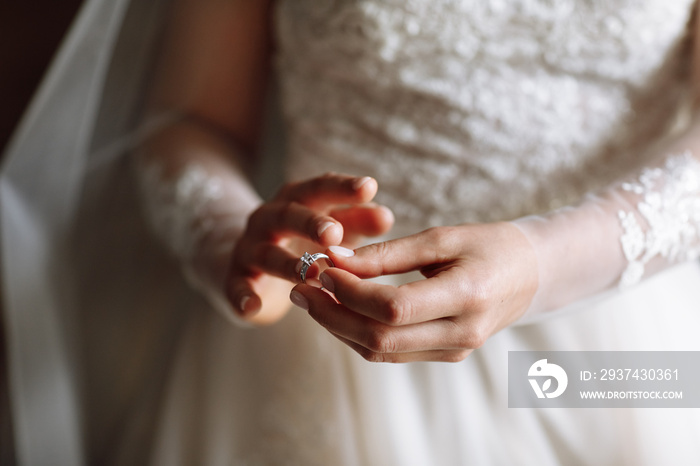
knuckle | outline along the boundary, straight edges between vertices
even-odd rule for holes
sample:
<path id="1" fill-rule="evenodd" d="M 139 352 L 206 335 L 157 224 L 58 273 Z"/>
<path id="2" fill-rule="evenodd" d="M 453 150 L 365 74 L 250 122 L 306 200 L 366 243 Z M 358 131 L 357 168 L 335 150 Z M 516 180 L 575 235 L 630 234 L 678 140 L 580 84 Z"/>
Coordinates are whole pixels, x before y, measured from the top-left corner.
<path id="1" fill-rule="evenodd" d="M 448 238 L 449 227 L 431 227 L 424 231 L 423 235 L 426 242 L 430 244 L 439 249 L 445 242 Z"/>
<path id="2" fill-rule="evenodd" d="M 376 275 L 382 275 L 386 274 L 386 268 L 385 264 L 390 261 L 391 261 L 392 257 L 391 247 L 389 242 L 383 242 L 373 243 L 362 248 L 362 257 L 367 259 L 366 269 L 369 274 Z"/>
<path id="3" fill-rule="evenodd" d="M 377 353 L 365 348 L 360 348 L 356 350 L 360 356 L 367 361 L 373 363 L 395 363 L 400 362 L 398 357 L 396 355 L 389 353 Z"/>
<path id="4" fill-rule="evenodd" d="M 377 329 L 368 333 L 365 346 L 371 351 L 375 353 L 393 353 L 396 351 L 397 347 L 395 340 L 391 334 L 384 329 Z"/>
<path id="5" fill-rule="evenodd" d="M 365 246 L 366 250 L 366 256 L 375 259 L 373 260 L 381 264 L 387 256 L 388 257 L 390 252 L 387 242 L 379 242 Z"/>
<path id="6" fill-rule="evenodd" d="M 462 348 L 470 350 L 475 349 L 482 347 L 485 343 L 488 337 L 488 332 L 486 332 L 483 326 L 477 325 L 473 325 L 465 330 L 462 336 L 460 344 Z"/>
<path id="7" fill-rule="evenodd" d="M 369 362 L 377 363 L 378 362 L 384 362 L 384 356 L 382 353 L 378 353 L 364 347 L 359 347 L 354 350 L 364 359 Z"/>
<path id="8" fill-rule="evenodd" d="M 400 295 L 394 295 L 385 302 L 384 309 L 385 321 L 390 325 L 398 326 L 409 320 L 412 313 L 412 309 L 410 301 Z"/>
<path id="9" fill-rule="evenodd" d="M 472 280 L 468 289 L 463 291 L 467 298 L 469 307 L 472 312 L 477 314 L 481 314 L 488 310 L 491 306 L 491 293 L 489 284 L 482 280 Z"/>
<path id="10" fill-rule="evenodd" d="M 424 231 L 424 236 L 425 244 L 429 246 L 434 252 L 434 261 L 439 263 L 449 259 L 453 256 L 452 251 L 454 248 L 454 238 L 453 240 L 454 227 L 442 226 L 444 227 L 432 227 Z"/>
<path id="11" fill-rule="evenodd" d="M 441 241 L 443 234 L 443 230 L 447 227 L 431 227 L 423 231 L 423 235 L 427 241 Z"/>

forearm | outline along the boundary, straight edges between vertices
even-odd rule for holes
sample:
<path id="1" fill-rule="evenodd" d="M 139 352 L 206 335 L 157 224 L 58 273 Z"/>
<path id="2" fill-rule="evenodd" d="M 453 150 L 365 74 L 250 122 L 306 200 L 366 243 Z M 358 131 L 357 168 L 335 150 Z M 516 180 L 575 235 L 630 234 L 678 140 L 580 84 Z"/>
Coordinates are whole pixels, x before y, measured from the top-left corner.
<path id="1" fill-rule="evenodd" d="M 656 153 L 642 170 L 632 173 L 600 193 L 588 195 L 579 205 L 558 210 L 542 217 L 530 217 L 518 220 L 514 223 L 525 233 L 537 253 L 540 285 L 528 315 L 558 309 L 570 303 L 616 287 L 627 287 L 671 265 L 698 257 L 700 240 L 700 125 L 696 121 L 687 132 Z"/>
<path id="2" fill-rule="evenodd" d="M 146 218 L 154 233 L 180 262 L 190 283 L 205 294 L 219 308 L 226 304 L 223 294 L 226 271 L 233 246 L 244 230 L 248 216 L 261 202 L 246 175 L 246 157 L 240 149 L 222 133 L 195 120 L 183 119 L 147 139 L 137 152 L 134 161 Z"/>

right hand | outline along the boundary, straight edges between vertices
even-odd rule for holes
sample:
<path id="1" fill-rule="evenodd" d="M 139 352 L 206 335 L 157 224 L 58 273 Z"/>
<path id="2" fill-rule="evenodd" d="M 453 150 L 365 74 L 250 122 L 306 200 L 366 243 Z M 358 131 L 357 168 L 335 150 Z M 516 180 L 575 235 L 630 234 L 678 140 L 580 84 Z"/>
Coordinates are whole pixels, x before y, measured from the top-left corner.
<path id="1" fill-rule="evenodd" d="M 227 295 L 239 317 L 256 324 L 268 324 L 279 320 L 289 308 L 288 296 L 292 286 L 300 282 L 299 274 L 300 256 L 306 251 L 311 253 L 323 251 L 329 246 L 336 245 L 352 246 L 359 238 L 384 234 L 393 226 L 394 216 L 388 208 L 371 203 L 378 189 L 377 181 L 371 178 L 330 173 L 301 182 L 286 184 L 272 200 L 263 204 L 250 215 L 246 229 L 235 245 L 227 280 Z"/>

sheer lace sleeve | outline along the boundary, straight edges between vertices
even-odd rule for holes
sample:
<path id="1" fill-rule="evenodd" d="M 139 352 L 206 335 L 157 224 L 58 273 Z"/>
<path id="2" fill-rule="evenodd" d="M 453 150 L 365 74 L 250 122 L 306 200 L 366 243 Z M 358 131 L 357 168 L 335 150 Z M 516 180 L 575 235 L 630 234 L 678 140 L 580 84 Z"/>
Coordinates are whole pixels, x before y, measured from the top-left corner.
<path id="1" fill-rule="evenodd" d="M 627 263 L 620 281 L 620 287 L 632 286 L 642 279 L 648 265 L 658 262 L 675 263 L 696 259 L 700 256 L 700 162 L 694 158 L 690 152 L 669 156 L 661 167 L 645 169 L 636 180 L 622 184 L 620 188 L 632 197 L 632 208 L 622 208 L 617 212 L 623 231 L 620 239 L 623 252 Z"/>
<path id="2" fill-rule="evenodd" d="M 579 205 L 556 210 L 545 216 L 523 218 L 514 222 L 526 235 L 536 250 L 539 263 L 539 288 L 527 315 L 560 308 L 570 303 L 607 290 L 629 288 L 645 278 L 672 265 L 700 257 L 700 163 L 696 139 L 699 132 L 696 126 L 664 155 L 656 158 L 652 164 L 616 183 L 600 193 L 588 195 Z"/>
<path id="3" fill-rule="evenodd" d="M 136 158 L 135 168 L 139 183 L 144 211 L 151 229 L 180 263 L 186 278 L 190 284 L 207 298 L 211 305 L 229 319 L 239 323 L 224 294 L 224 283 L 230 256 L 236 241 L 244 230 L 248 215 L 259 205 L 260 200 L 241 168 L 242 154 L 230 144 L 193 125 L 185 123 L 145 145 Z"/>

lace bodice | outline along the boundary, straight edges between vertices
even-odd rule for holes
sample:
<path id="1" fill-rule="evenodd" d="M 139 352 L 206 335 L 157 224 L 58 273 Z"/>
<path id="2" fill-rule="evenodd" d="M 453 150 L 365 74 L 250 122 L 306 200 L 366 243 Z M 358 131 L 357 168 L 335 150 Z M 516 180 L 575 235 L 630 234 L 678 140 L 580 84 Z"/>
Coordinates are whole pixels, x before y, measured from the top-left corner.
<path id="1" fill-rule="evenodd" d="M 330 170 L 375 176 L 381 185 L 378 201 L 390 205 L 402 223 L 422 226 L 508 219 L 571 203 L 644 164 L 649 145 L 669 130 L 688 90 L 688 24 L 693 0 L 615 0 L 607 2 L 532 0 L 446 0 L 424 1 L 392 0 L 280 0 L 277 7 L 278 59 L 285 113 L 288 121 L 289 173 L 295 179 Z"/>

